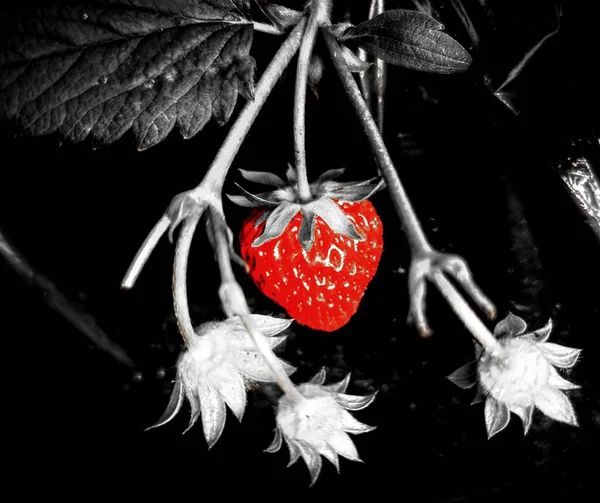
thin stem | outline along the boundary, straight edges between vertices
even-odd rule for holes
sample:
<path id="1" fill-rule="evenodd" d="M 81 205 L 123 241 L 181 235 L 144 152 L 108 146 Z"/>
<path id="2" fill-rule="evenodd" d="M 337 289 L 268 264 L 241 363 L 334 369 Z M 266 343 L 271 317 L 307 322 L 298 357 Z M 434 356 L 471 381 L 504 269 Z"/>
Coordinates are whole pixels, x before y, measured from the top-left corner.
<path id="1" fill-rule="evenodd" d="M 433 252 L 432 248 L 427 239 L 389 155 L 382 138 L 356 83 L 341 54 L 341 50 L 335 38 L 327 29 L 323 29 L 326 42 L 336 68 L 346 91 L 349 96 L 378 161 L 380 169 L 385 179 L 392 199 L 402 223 L 413 254 L 417 256 L 424 256 Z M 501 349 L 500 345 L 454 287 L 444 276 L 441 271 L 435 271 L 432 276 L 432 281 L 448 301 L 450 305 L 474 336 L 486 349 L 494 354 L 498 353 Z"/>
<path id="2" fill-rule="evenodd" d="M 205 186 L 217 191 L 219 196 L 228 171 L 234 159 L 259 112 L 277 82 L 300 46 L 307 20 L 303 17 L 298 23 L 283 43 L 263 74 L 255 89 L 254 100 L 247 103 L 223 143 L 202 182 L 194 189 L 199 191 L 201 186 Z"/>
<path id="3" fill-rule="evenodd" d="M 173 281 L 172 285 L 173 293 L 174 309 L 180 332 L 186 345 L 190 348 L 195 336 L 195 332 L 190 318 L 187 291 L 187 269 L 189 252 L 194 234 L 201 215 L 194 215 L 184 220 L 178 239 L 175 254 L 173 273 Z"/>
<path id="4" fill-rule="evenodd" d="M 266 361 L 274 375 L 277 383 L 285 394 L 296 403 L 304 400 L 304 398 L 298 390 L 285 371 L 279 360 L 270 347 L 266 338 L 261 332 L 253 318 L 249 313 L 241 316 L 241 319 L 246 329 L 250 335 L 257 349 Z"/>
<path id="5" fill-rule="evenodd" d="M 359 74 L 359 79 L 363 96 L 371 111 L 374 115 L 372 99 L 372 87 L 374 87 L 375 93 L 375 114 L 380 134 L 383 134 L 383 125 L 385 98 L 385 92 L 387 77 L 387 66 L 385 62 L 379 58 L 375 57 L 374 64 L 367 70 Z M 371 19 L 378 15 L 383 13 L 385 9 L 384 0 L 371 0 L 368 18 Z M 364 61 L 369 61 L 369 54 L 363 49 L 359 47 L 359 57 Z"/>
<path id="6" fill-rule="evenodd" d="M 471 308 L 446 277 L 439 270 L 432 274 L 431 280 L 442 294 L 447 300 L 453 310 L 463 322 L 473 336 L 483 347 L 487 352 L 496 357 L 502 353 L 502 347 L 498 341 L 481 321 Z"/>
<path id="7" fill-rule="evenodd" d="M 329 24 L 329 15 L 331 8 L 331 2 L 318 0 L 311 4 L 311 11 L 307 26 L 300 49 L 297 68 L 295 91 L 293 131 L 294 131 L 294 147 L 298 194 L 301 201 L 306 202 L 312 199 L 307 175 L 305 122 L 306 108 L 306 96 L 308 72 L 317 32 L 320 26 L 325 23 Z"/>
<path id="8" fill-rule="evenodd" d="M 227 236 L 224 218 L 219 212 L 214 209 L 210 209 L 210 220 L 214 241 L 215 256 L 219 267 L 221 279 L 221 283 L 235 282 L 235 276 L 231 264 L 231 259 L 229 245 L 229 240 Z"/>
<path id="9" fill-rule="evenodd" d="M 325 40 L 338 74 L 356 112 L 359 120 L 368 138 L 375 156 L 378 161 L 380 169 L 385 180 L 391 197 L 403 225 L 404 230 L 414 255 L 424 255 L 431 252 L 432 248 L 426 237 L 406 192 L 403 186 L 374 120 L 349 69 L 342 56 L 341 49 L 335 38 L 325 26 L 323 30 Z"/>
<path id="10" fill-rule="evenodd" d="M 302 18 L 287 37 L 261 77 L 255 88 L 255 96 L 253 101 L 247 102 L 228 134 L 205 177 L 195 190 L 199 194 L 204 191 L 200 187 L 206 186 L 220 197 L 221 189 L 230 166 L 253 123 L 270 93 L 285 69 L 299 48 L 306 23 L 306 18 Z M 128 289 L 132 288 L 139 274 L 159 240 L 169 227 L 171 222 L 167 216 L 163 215 L 148 236 L 137 253 L 122 282 L 122 288 Z"/>
<path id="11" fill-rule="evenodd" d="M 222 301 L 224 305 L 224 310 L 231 316 L 235 315 L 240 316 L 241 320 L 252 339 L 256 347 L 267 363 L 281 389 L 294 401 L 301 401 L 303 398 L 285 371 L 279 359 L 272 350 L 266 338 L 257 325 L 252 316 L 241 288 L 237 282 L 232 268 L 229 245 L 225 223 L 222 215 L 216 209 L 210 209 L 210 217 L 214 238 L 214 245 L 221 276 L 221 283 Z"/>
<path id="12" fill-rule="evenodd" d="M 130 289 L 133 287 L 143 267 L 153 250 L 164 233 L 169 228 L 170 222 L 169 218 L 167 216 L 163 215 L 148 235 L 138 251 L 125 275 L 120 287 L 125 290 Z"/>

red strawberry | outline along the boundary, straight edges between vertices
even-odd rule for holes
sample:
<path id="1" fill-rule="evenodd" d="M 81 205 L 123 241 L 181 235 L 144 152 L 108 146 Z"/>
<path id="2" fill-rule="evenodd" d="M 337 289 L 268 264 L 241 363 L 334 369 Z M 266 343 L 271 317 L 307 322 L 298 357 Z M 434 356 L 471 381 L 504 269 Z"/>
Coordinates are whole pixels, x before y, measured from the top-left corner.
<path id="1" fill-rule="evenodd" d="M 283 307 L 298 322 L 315 329 L 331 332 L 345 325 L 357 310 L 368 284 L 376 272 L 383 248 L 382 223 L 374 207 L 366 198 L 382 186 L 374 181 L 347 183 L 332 181 L 342 174 L 344 170 L 333 170 L 324 174 L 310 187 L 314 200 L 299 204 L 294 185 L 293 172 L 287 172 L 293 187 L 287 187 L 283 181 L 273 174 L 241 172 L 248 180 L 278 186 L 275 191 L 254 196 L 244 191 L 246 197 L 255 205 L 264 206 L 254 210 L 245 221 L 240 232 L 241 255 L 248 266 L 251 277 L 263 293 Z M 232 200 L 239 204 L 249 205 L 247 200 L 233 195 Z"/>

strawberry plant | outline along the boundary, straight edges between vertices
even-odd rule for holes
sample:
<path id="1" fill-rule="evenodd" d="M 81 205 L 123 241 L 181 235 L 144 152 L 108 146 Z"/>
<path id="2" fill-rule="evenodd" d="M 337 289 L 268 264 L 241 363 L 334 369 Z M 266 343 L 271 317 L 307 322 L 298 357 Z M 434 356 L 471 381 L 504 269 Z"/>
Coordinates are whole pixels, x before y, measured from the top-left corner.
<path id="1" fill-rule="evenodd" d="M 575 366 L 581 350 L 554 338 L 547 314 L 558 315 L 530 288 L 523 302 L 499 298 L 497 288 L 489 296 L 475 280 L 494 266 L 478 259 L 474 268 L 436 235 L 437 227 L 421 220 L 404 184 L 407 160 L 419 157 L 420 142 L 388 126 L 399 127 L 403 110 L 431 136 L 455 148 L 452 126 L 429 120 L 439 101 L 428 90 L 468 85 L 492 104 L 494 116 L 517 120 L 524 106 L 513 86 L 560 29 L 561 8 L 550 9 L 550 28 L 530 42 L 511 65 L 498 72 L 478 28 L 502 22 L 488 3 L 436 2 L 334 2 L 330 0 L 273 3 L 260 0 L 86 0 L 11 6 L 0 16 L 0 118 L 9 130 L 32 137 L 48 136 L 63 143 L 62 151 L 86 145 L 97 159 L 125 142 L 127 155 L 144 157 L 150 167 L 154 150 L 169 149 L 157 170 L 170 200 L 134 256 L 121 281 L 121 288 L 147 296 L 170 288 L 147 283 L 142 273 L 152 254 L 173 259 L 171 290 L 175 323 L 183 344 L 172 373 L 166 410 L 147 435 L 190 410 L 188 432 L 199 431 L 210 449 L 223 437 L 228 409 L 241 422 L 250 397 L 260 388 L 276 410 L 268 427 L 275 435 L 266 452 L 277 453 L 285 443 L 292 463 L 302 458 L 315 485 L 326 458 L 339 472 L 340 458 L 361 461 L 353 435 L 370 433 L 377 425 L 376 416 L 361 421 L 380 390 L 353 381 L 347 365 L 343 372 L 314 368 L 305 360 L 293 361 L 284 349 L 294 331 L 318 338 L 325 347 L 364 323 L 367 306 L 394 301 L 392 320 L 400 332 L 427 340 L 448 325 L 469 332 L 475 344 L 474 360 L 447 375 L 460 388 L 477 390 L 476 401 L 484 403 L 484 423 L 489 438 L 511 425 L 511 412 L 520 418 L 525 432 L 535 430 L 536 412 L 573 427 L 581 421 L 570 399 L 578 378 L 559 373 Z M 42 292 L 50 305 L 121 365 L 141 377 L 140 362 L 115 342 L 50 281 L 31 266 L 2 232 L 0 248 L 11 268 Z M 593 132 L 569 147 L 570 155 L 552 161 L 555 173 L 582 212 L 592 232 L 600 235 L 600 188 L 588 152 L 598 144 Z M 154 195 L 143 189 L 145 172 L 122 198 L 129 203 L 131 229 L 141 232 L 137 218 L 149 213 Z M 514 230 L 519 233 L 518 263 L 538 264 L 525 217 L 515 217 Z M 406 89 L 421 95 L 422 110 L 401 106 L 394 86 L 404 78 Z M 219 315 L 193 300 L 196 289 L 216 291 Z M 452 202 L 441 184 L 432 197 L 461 206 L 473 190 L 466 183 Z M 343 93 L 346 112 L 325 113 L 328 99 Z M 259 118 L 276 93 L 280 104 L 266 126 Z M 367 338 L 379 337 L 380 313 L 369 322 Z M 254 151 L 252 145 L 272 136 L 267 153 Z M 399 257 L 390 252 L 400 236 L 407 241 Z M 77 202 L 67 204 L 65 222 L 77 215 Z M 512 210 L 521 216 L 519 198 L 510 189 Z M 350 157 L 363 150 L 359 169 Z M 122 210 L 115 209 L 114 220 L 124 221 Z M 318 120 L 321 138 L 310 133 Z M 119 257 L 135 250 L 119 246 Z M 369 288 L 379 281 L 379 298 Z M 538 329 L 528 332 L 525 318 Z M 109 204 L 118 190 L 102 199 Z M 85 199 L 85 189 L 77 188 L 78 197 Z M 210 280 L 212 271 L 218 271 L 216 284 Z M 401 280 L 403 287 L 383 286 Z M 442 108 L 453 100 L 440 98 Z"/>

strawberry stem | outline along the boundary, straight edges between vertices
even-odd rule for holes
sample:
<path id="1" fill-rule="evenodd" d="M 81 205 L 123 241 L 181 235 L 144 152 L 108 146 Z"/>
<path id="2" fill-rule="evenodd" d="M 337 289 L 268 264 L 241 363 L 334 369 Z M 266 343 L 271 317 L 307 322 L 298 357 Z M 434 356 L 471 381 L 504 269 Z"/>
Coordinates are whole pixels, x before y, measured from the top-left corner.
<path id="1" fill-rule="evenodd" d="M 342 55 L 340 46 L 327 27 L 322 27 L 326 43 L 339 76 L 352 104 L 356 110 L 358 118 L 368 138 L 379 165 L 380 170 L 387 184 L 390 196 L 401 220 L 413 255 L 413 262 L 415 257 L 421 258 L 434 255 L 434 251 L 427 239 L 380 134 L 378 128 Z M 493 336 L 454 287 L 436 266 L 431 265 L 431 271 L 430 278 L 447 300 L 455 312 L 461 319 L 474 336 L 486 349 L 494 354 L 498 352 L 499 345 Z"/>
<path id="2" fill-rule="evenodd" d="M 220 199 L 222 186 L 228 171 L 239 149 L 270 93 L 300 46 L 307 20 L 303 16 L 283 43 L 262 75 L 256 86 L 254 100 L 247 102 L 228 134 L 203 180 L 192 192 L 199 199 L 204 199 L 203 194 L 208 190 Z M 122 281 L 121 289 L 132 289 L 143 267 L 160 239 L 170 226 L 171 222 L 168 216 L 163 215 L 151 231 L 134 258 Z"/>
<path id="3" fill-rule="evenodd" d="M 121 289 L 126 290 L 131 289 L 134 285 L 143 267 L 162 236 L 166 232 L 170 225 L 170 219 L 165 215 L 163 215 L 150 232 L 134 258 L 121 283 Z"/>
<path id="4" fill-rule="evenodd" d="M 172 282 L 174 309 L 179 329 L 185 344 L 190 348 L 195 335 L 195 331 L 192 324 L 189 312 L 187 289 L 187 269 L 190 246 L 198 223 L 201 215 L 198 214 L 185 219 L 178 237 L 173 268 L 173 284 Z"/>
<path id="5" fill-rule="evenodd" d="M 342 55 L 341 49 L 337 41 L 327 27 L 323 27 L 323 32 L 327 46 L 339 76 L 352 104 L 356 110 L 358 118 L 369 141 L 389 190 L 390 195 L 402 222 L 403 228 L 413 252 L 418 255 L 424 255 L 431 252 L 432 248 L 425 235 L 408 196 L 395 168 L 375 122 L 347 65 Z"/>
<path id="6" fill-rule="evenodd" d="M 320 26 L 329 23 L 329 15 L 331 8 L 331 2 L 327 0 L 316 0 L 311 3 L 310 7 L 311 11 L 303 38 L 299 53 L 296 78 L 294 109 L 294 142 L 295 164 L 297 176 L 297 189 L 301 204 L 309 202 L 312 198 L 307 175 L 305 125 L 307 80 L 311 57 L 317 32 Z"/>
<path id="7" fill-rule="evenodd" d="M 280 47 L 261 77 L 256 87 L 253 101 L 247 102 L 220 148 L 203 180 L 194 190 L 201 192 L 206 187 L 211 187 L 219 196 L 228 171 L 230 167 L 258 114 L 272 90 L 293 57 L 299 49 L 306 26 L 307 20 L 303 17 L 294 28 L 290 34 Z"/>
<path id="8" fill-rule="evenodd" d="M 258 350 L 269 366 L 278 385 L 288 397 L 297 402 L 304 399 L 288 376 L 279 359 L 272 350 L 266 338 L 262 333 L 253 318 L 242 290 L 235 277 L 231 264 L 231 257 L 227 229 L 223 215 L 211 207 L 210 214 L 210 221 L 214 237 L 214 248 L 221 275 L 221 286 L 219 290 L 224 310 L 228 316 L 239 316 Z"/>
<path id="9" fill-rule="evenodd" d="M 359 74 L 361 88 L 365 101 L 369 104 L 369 108 L 373 111 L 372 94 L 373 89 L 375 96 L 376 114 L 377 123 L 380 133 L 383 134 L 384 104 L 385 91 L 387 78 L 387 66 L 385 62 L 379 58 L 375 58 L 374 63 L 369 69 Z M 368 19 L 371 19 L 376 16 L 383 13 L 385 9 L 384 0 L 372 0 L 370 6 Z M 368 61 L 368 54 L 364 49 L 359 48 L 358 53 L 359 57 L 364 61 Z"/>
<path id="10" fill-rule="evenodd" d="M 498 357 L 502 352 L 502 347 L 498 341 L 481 321 L 448 279 L 444 275 L 441 271 L 437 271 L 432 274 L 431 280 L 446 299 L 451 307 L 460 318 L 476 340 L 482 345 L 484 349 L 494 357 Z"/>

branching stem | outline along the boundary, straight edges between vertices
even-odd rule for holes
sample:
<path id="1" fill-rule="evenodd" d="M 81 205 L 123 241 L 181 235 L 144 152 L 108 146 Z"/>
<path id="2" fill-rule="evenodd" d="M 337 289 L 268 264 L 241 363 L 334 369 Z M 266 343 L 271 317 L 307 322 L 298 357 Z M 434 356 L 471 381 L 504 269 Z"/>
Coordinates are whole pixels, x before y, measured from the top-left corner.
<path id="1" fill-rule="evenodd" d="M 294 131 L 294 147 L 298 192 L 301 202 L 310 201 L 311 197 L 307 174 L 305 121 L 306 111 L 306 96 L 308 73 L 311 57 L 313 51 L 316 35 L 320 26 L 324 24 L 329 24 L 329 15 L 331 8 L 331 2 L 326 0 L 312 1 L 310 14 L 300 49 L 297 68 L 295 91 L 293 131 Z"/>
<path id="2" fill-rule="evenodd" d="M 306 23 L 306 18 L 302 18 L 287 37 L 264 72 L 256 86 L 254 100 L 245 105 L 218 152 L 209 170 L 203 180 L 194 190 L 199 197 L 203 191 L 210 190 L 220 198 L 222 187 L 229 168 L 248 132 L 270 93 L 300 46 Z M 128 289 L 133 287 L 138 276 L 158 241 L 167 230 L 171 223 L 169 218 L 164 214 L 148 236 L 137 253 L 122 282 L 122 289 Z"/>
<path id="3" fill-rule="evenodd" d="M 256 87 L 254 100 L 247 103 L 241 112 L 222 145 L 202 182 L 194 190 L 201 191 L 203 186 L 213 190 L 220 196 L 222 187 L 229 169 L 258 114 L 272 90 L 300 46 L 306 25 L 306 19 L 302 18 L 283 43 L 263 74 Z"/>
<path id="4" fill-rule="evenodd" d="M 372 149 L 378 161 L 380 170 L 387 184 L 388 190 L 400 218 L 411 249 L 414 256 L 421 257 L 432 254 L 433 250 L 426 237 L 406 192 L 402 184 L 374 120 L 348 67 L 341 54 L 341 50 L 337 41 L 326 27 L 323 31 L 328 48 L 343 85 L 357 113 L 358 118 L 371 144 Z M 435 271 L 431 280 L 446 298 L 454 311 L 461 319 L 474 336 L 486 349 L 494 354 L 498 353 L 500 347 L 493 336 L 454 287 L 444 276 L 440 271 Z"/>

